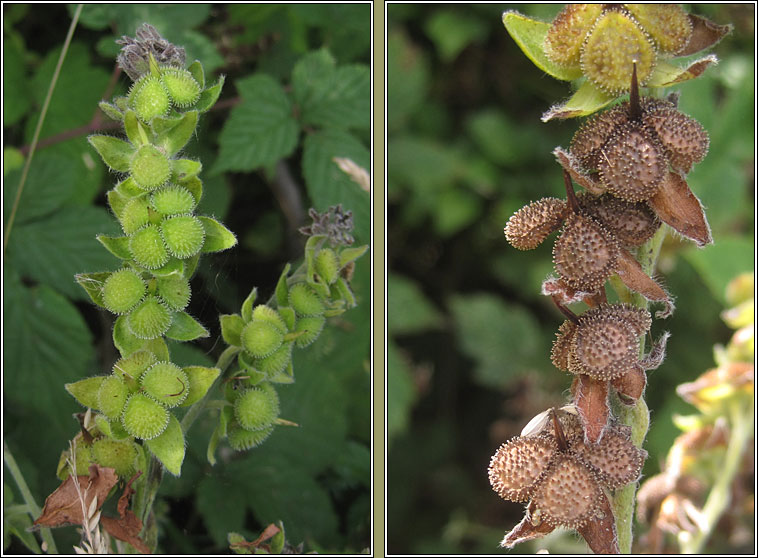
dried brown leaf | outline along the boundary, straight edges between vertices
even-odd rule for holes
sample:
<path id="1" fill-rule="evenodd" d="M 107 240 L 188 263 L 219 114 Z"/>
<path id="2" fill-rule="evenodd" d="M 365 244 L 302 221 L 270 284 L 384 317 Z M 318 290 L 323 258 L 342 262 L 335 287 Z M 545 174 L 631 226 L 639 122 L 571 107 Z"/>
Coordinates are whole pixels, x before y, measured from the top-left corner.
<path id="1" fill-rule="evenodd" d="M 692 27 L 692 34 L 688 43 L 684 48 L 677 56 L 687 56 L 711 47 L 717 43 L 732 30 L 732 25 L 719 25 L 711 21 L 704 17 L 692 14 L 688 14 Z"/>
<path id="2" fill-rule="evenodd" d="M 83 525 L 83 507 L 75 483 L 74 476 L 69 476 L 54 492 L 47 497 L 41 515 L 33 524 L 34 529 L 45 527 L 59 527 L 69 525 Z M 82 475 L 78 476 L 79 485 L 85 500 L 84 508 L 89 510 L 95 498 L 97 499 L 96 509 L 100 509 L 113 486 L 117 483 L 118 479 L 114 469 L 92 464 L 89 468 L 89 476 Z"/>
<path id="3" fill-rule="evenodd" d="M 119 499 L 117 507 L 120 517 L 118 519 L 105 516 L 101 517 L 101 523 L 109 534 L 114 537 L 130 544 L 142 554 L 150 554 L 151 552 L 149 547 L 139 536 L 143 526 L 142 522 L 132 511 L 127 509 L 131 497 L 136 491 L 130 486 L 142 473 L 138 472 L 127 483 Z"/>

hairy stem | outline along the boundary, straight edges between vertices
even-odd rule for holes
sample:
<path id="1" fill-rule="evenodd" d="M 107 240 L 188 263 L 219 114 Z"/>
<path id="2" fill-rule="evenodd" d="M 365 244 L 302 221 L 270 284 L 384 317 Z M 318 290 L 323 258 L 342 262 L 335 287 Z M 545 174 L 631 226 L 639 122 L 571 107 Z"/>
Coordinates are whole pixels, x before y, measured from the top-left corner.
<path id="1" fill-rule="evenodd" d="M 631 483 L 616 492 L 611 500 L 611 504 L 614 512 L 619 549 L 621 554 L 627 554 L 631 553 L 633 537 L 632 531 L 637 483 Z M 611 401 L 614 414 L 622 423 L 632 427 L 632 441 L 636 446 L 641 448 L 649 428 L 649 412 L 643 395 L 633 407 L 621 403 L 615 395 Z M 662 245 L 668 231 L 668 226 L 663 224 L 652 238 L 639 249 L 637 258 L 642 268 L 647 275 L 651 275 L 655 269 Z M 611 283 L 622 301 L 631 303 L 638 307 L 647 309 L 648 301 L 642 296 L 636 293 L 630 293 L 625 287 L 621 288 L 613 281 Z M 645 353 L 645 336 L 640 339 L 640 357 Z"/>
<path id="2" fill-rule="evenodd" d="M 6 443 L 4 441 L 4 462 L 20 491 L 32 519 L 38 518 L 41 514 L 41 510 L 34 499 L 27 485 L 23 475 Z M 57 554 L 57 548 L 51 532 L 49 528 L 41 528 L 41 536 L 47 547 L 47 552 L 53 554 Z"/>

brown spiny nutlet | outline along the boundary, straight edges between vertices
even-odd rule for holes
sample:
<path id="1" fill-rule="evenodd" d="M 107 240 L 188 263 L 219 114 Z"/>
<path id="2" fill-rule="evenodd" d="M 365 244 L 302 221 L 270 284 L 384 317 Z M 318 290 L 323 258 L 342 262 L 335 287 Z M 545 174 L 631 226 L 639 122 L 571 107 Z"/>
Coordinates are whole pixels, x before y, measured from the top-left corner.
<path id="1" fill-rule="evenodd" d="M 619 253 L 618 242 L 605 226 L 589 215 L 583 212 L 573 213 L 567 218 L 562 232 L 556 241 L 553 251 L 555 269 L 571 288 L 581 291 L 593 293 L 602 288 L 606 280 L 614 273 Z"/>
<path id="2" fill-rule="evenodd" d="M 644 97 L 639 104 L 639 117 L 632 115 L 636 109 L 627 102 L 595 116 L 585 123 L 571 140 L 570 152 L 587 172 L 598 171 L 601 184 L 616 197 L 632 202 L 647 200 L 654 196 L 667 174 L 669 166 L 676 172 L 686 173 L 707 154 L 709 142 L 707 134 L 698 122 L 678 111 L 672 102 Z"/>
<path id="3" fill-rule="evenodd" d="M 488 473 L 493 490 L 506 500 L 519 501 L 531 501 L 529 508 L 538 511 L 538 521 L 543 521 L 552 526 L 561 526 L 577 529 L 601 515 L 600 505 L 604 496 L 603 488 L 616 488 L 638 479 L 647 452 L 634 446 L 630 439 L 628 427 L 611 426 L 598 444 L 586 444 L 581 433 L 581 423 L 578 415 L 562 410 L 551 410 L 553 420 L 542 422 L 542 430 L 535 435 L 517 437 L 502 445 L 491 459 Z"/>
<path id="4" fill-rule="evenodd" d="M 536 248 L 546 237 L 560 227 L 567 214 L 568 210 L 566 201 L 555 198 L 542 198 L 520 209 L 510 218 L 504 229 L 505 236 L 511 245 L 520 250 L 528 250 Z"/>
<path id="5" fill-rule="evenodd" d="M 585 374 L 598 380 L 612 380 L 622 376 L 639 365 L 639 337 L 651 327 L 651 316 L 647 310 L 624 304 L 606 304 L 591 309 L 579 316 L 576 323 L 569 321 L 561 326 L 551 352 L 551 359 L 555 366 L 575 374 Z"/>
<path id="6" fill-rule="evenodd" d="M 600 196 L 594 196 L 584 192 L 578 195 L 580 207 L 590 214 L 604 225 L 616 238 L 623 245 L 629 247 L 638 247 L 648 241 L 655 233 L 661 225 L 661 221 L 645 202 L 632 203 L 617 198 L 609 194 L 604 194 Z"/>

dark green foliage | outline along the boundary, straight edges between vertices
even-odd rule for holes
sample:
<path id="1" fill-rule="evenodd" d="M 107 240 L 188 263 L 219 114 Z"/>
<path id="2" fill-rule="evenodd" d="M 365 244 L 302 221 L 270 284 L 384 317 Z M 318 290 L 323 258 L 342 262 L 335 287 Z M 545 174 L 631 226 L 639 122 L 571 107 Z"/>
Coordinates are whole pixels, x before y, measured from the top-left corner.
<path id="1" fill-rule="evenodd" d="M 563 318 L 539 292 L 542 281 L 552 272 L 550 241 L 530 252 L 518 252 L 506 242 L 502 230 L 510 215 L 533 199 L 565 195 L 561 171 L 551 152 L 557 146 L 567 146 L 579 121 L 540 123 L 543 110 L 570 97 L 568 84 L 550 78 L 534 66 L 511 39 L 500 20 L 503 10 L 514 10 L 549 22 L 563 5 L 449 5 L 393 4 L 388 7 L 387 51 L 388 309 L 388 553 L 492 554 L 505 533 L 523 518 L 523 505 L 503 503 L 488 486 L 484 476 L 491 451 L 514 435 L 536 414 L 567 401 L 568 378 L 552 366 L 547 351 Z M 654 339 L 665 329 L 672 332 L 664 365 L 649 375 L 646 399 L 653 412 L 646 447 L 650 454 L 644 475 L 655 473 L 678 432 L 671 422 L 671 412 L 685 412 L 674 388 L 713 366 L 712 344 L 729 340 L 730 332 L 719 319 L 726 280 L 753 266 L 753 115 L 754 79 L 752 6 L 688 5 L 688 9 L 720 23 L 733 23 L 736 31 L 713 49 L 721 62 L 697 79 L 681 85 L 680 110 L 698 120 L 710 134 L 711 153 L 688 174 L 688 184 L 706 206 L 715 244 L 701 250 L 671 237 L 664 246 L 657 275 L 676 297 L 676 313 L 651 331 Z M 576 538 L 562 537 L 549 552 L 570 553 L 587 552 Z M 533 553 L 543 546 L 523 545 L 520 552 Z M 739 550 L 713 547 L 708 552 L 734 552 Z"/>
<path id="2" fill-rule="evenodd" d="M 176 339 L 196 338 L 201 323 L 211 334 L 191 344 L 169 343 L 171 360 L 182 366 L 213 366 L 222 348 L 218 314 L 236 312 L 253 285 L 260 287 L 262 303 L 271 295 L 286 261 L 298 266 L 306 239 L 296 229 L 309 223 L 305 211 L 293 220 L 283 211 L 270 187 L 278 180 L 271 171 L 282 166 L 290 171 L 301 206 L 324 210 L 336 202 L 354 213 L 356 245 L 370 241 L 369 196 L 331 162 L 331 156 L 349 157 L 370 172 L 369 143 L 369 6 L 137 5 L 85 5 L 53 94 L 9 238 L 4 261 L 4 352 L 5 441 L 12 450 L 39 505 L 59 484 L 54 474 L 60 453 L 80 428 L 71 415 L 83 409 L 64 390 L 64 384 L 109 372 L 118 355 L 111 339 L 114 316 L 90 303 L 73 274 L 119 269 L 120 261 L 96 242 L 95 235 L 121 236 L 118 224 L 108 213 L 104 192 L 117 182 L 85 139 L 89 133 L 117 135 L 117 125 L 97 108 L 100 100 L 127 93 L 128 78 L 121 74 L 112 89 L 107 88 L 119 47 L 113 42 L 147 20 L 168 40 L 187 49 L 187 62 L 202 60 L 207 86 L 227 76 L 220 104 L 201 116 L 201 126 L 177 156 L 203 162 L 203 194 L 196 211 L 224 223 L 242 242 L 235 249 L 203 257 L 192 283 L 192 297 L 185 320 L 168 333 Z M 201 416 L 187 437 L 188 451 L 180 477 L 164 480 L 156 507 L 161 531 L 159 552 L 200 554 L 228 552 L 226 532 L 239 531 L 253 541 L 269 522 L 284 521 L 288 542 L 339 552 L 368 546 L 368 506 L 356 513 L 370 493 L 369 479 L 355 473 L 357 462 L 369 467 L 370 425 L 369 329 L 370 303 L 369 263 L 366 257 L 357 264 L 352 287 L 360 305 L 339 318 L 343 325 L 339 332 L 328 326 L 314 345 L 295 352 L 297 383 L 281 388 L 282 417 L 302 425 L 298 428 L 280 426 L 264 446 L 233 457 L 226 453 L 211 471 L 204 453 L 216 419 L 214 410 Z M 75 5 L 26 11 L 21 5 L 5 7 L 4 103 L 5 107 L 4 226 L 8 223 L 24 163 L 17 150 L 30 144 Z M 261 139 L 248 121 L 256 107 L 280 107 L 275 124 L 283 126 L 282 142 L 267 142 L 263 155 L 239 154 L 239 145 L 252 145 Z M 78 537 L 71 528 L 54 531 L 59 551 L 68 552 Z M 12 537 L 8 551 L 23 551 L 22 543 Z M 282 499 L 272 498 L 271 486 L 282 487 Z M 267 125 L 260 128 L 269 141 L 276 132 Z M 318 80 L 305 69 L 316 60 Z M 206 235 L 212 235 L 213 223 L 205 220 Z M 348 496 L 333 487 L 351 486 Z M 352 466 L 345 466 L 345 455 L 353 456 Z M 251 463 L 262 473 L 252 477 Z"/>

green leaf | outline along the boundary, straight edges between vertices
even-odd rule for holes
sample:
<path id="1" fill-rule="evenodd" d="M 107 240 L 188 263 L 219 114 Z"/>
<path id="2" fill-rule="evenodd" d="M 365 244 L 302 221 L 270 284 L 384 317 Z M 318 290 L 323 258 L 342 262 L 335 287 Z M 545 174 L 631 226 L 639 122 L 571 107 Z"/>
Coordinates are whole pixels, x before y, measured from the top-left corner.
<path id="1" fill-rule="evenodd" d="M 26 289 L 6 264 L 4 271 L 4 320 L 6 325 L 3 329 L 3 365 L 4 395 L 11 406 L 18 403 L 41 412 L 52 420 L 60 421 L 70 410 L 71 401 L 61 393 L 63 385 L 80 379 L 89 373 L 89 366 L 94 357 L 90 330 L 76 308 L 63 296 L 44 285 Z"/>
<path id="2" fill-rule="evenodd" d="M 719 62 L 715 55 L 710 55 L 692 62 L 685 68 L 680 68 L 665 61 L 659 61 L 654 69 L 652 74 L 645 85 L 647 87 L 669 87 L 676 84 L 693 79 L 699 76 L 710 66 Z"/>
<path id="3" fill-rule="evenodd" d="M 128 198 L 121 193 L 115 188 L 107 192 L 106 196 L 110 207 L 115 216 L 120 220 L 121 218 L 122 212 L 126 204 L 130 198 Z"/>
<path id="4" fill-rule="evenodd" d="M 430 65 L 425 52 L 412 43 L 405 34 L 396 30 L 390 30 L 387 34 L 387 81 L 393 85 L 387 88 L 386 98 L 387 114 L 387 128 L 392 131 L 402 129 L 407 121 L 414 116 L 426 100 L 431 79 L 430 74 Z M 393 160 L 388 156 L 388 163 Z"/>
<path id="5" fill-rule="evenodd" d="M 549 350 L 534 317 L 522 307 L 504 303 L 500 298 L 485 294 L 469 295 L 452 297 L 449 304 L 455 320 L 458 339 L 462 350 L 477 363 L 472 373 L 479 384 L 487 387 L 502 388 L 514 379 L 540 369 L 550 369 Z"/>
<path id="6" fill-rule="evenodd" d="M 4 79 L 3 98 L 3 126 L 10 126 L 20 121 L 33 104 L 28 92 L 29 86 L 24 63 L 24 54 L 20 42 L 9 40 L 4 40 L 3 59 L 3 75 Z"/>
<path id="7" fill-rule="evenodd" d="M 201 89 L 205 89 L 205 83 L 204 70 L 202 65 L 199 60 L 195 60 L 192 64 L 189 65 L 187 69 L 193 77 L 198 83 Z"/>
<path id="8" fill-rule="evenodd" d="M 220 152 L 212 173 L 228 170 L 247 171 L 274 164 L 281 159 L 290 155 L 296 147 L 299 127 L 292 114 L 292 103 L 282 86 L 273 77 L 263 74 L 258 74 L 235 82 L 242 98 L 242 102 L 232 110 L 219 137 Z"/>
<path id="9" fill-rule="evenodd" d="M 489 29 L 480 18 L 469 16 L 465 12 L 440 10 L 435 12 L 426 22 L 424 26 L 426 33 L 435 44 L 441 59 L 445 62 L 452 62 L 464 48 L 473 42 L 480 42 L 487 36 Z"/>
<path id="10" fill-rule="evenodd" d="M 195 132 L 198 120 L 198 112 L 193 110 L 185 113 L 179 118 L 168 118 L 156 117 L 151 121 L 151 125 L 157 136 L 154 143 L 165 150 L 167 155 L 171 157 L 183 149 Z"/>
<path id="11" fill-rule="evenodd" d="M 202 169 L 202 165 L 200 161 L 198 161 L 187 159 L 176 159 L 172 161 L 172 176 L 173 180 L 183 185 L 185 181 L 189 180 L 197 176 Z"/>
<path id="12" fill-rule="evenodd" d="M 558 65 L 549 60 L 544 51 L 544 39 L 552 24 L 535 20 L 513 11 L 506 11 L 502 17 L 503 24 L 511 36 L 527 57 L 541 70 L 559 80 L 570 81 L 582 77 L 581 68 L 567 68 Z"/>
<path id="13" fill-rule="evenodd" d="M 281 307 L 285 307 L 289 305 L 287 277 L 291 268 L 291 264 L 287 263 L 284 268 L 277 283 L 275 294 L 277 305 Z"/>
<path id="14" fill-rule="evenodd" d="M 189 382 L 189 392 L 187 397 L 180 406 L 189 406 L 202 399 L 221 372 L 220 368 L 214 368 L 198 366 L 190 366 L 182 368 L 187 375 Z"/>
<path id="15" fill-rule="evenodd" d="M 226 538 L 229 531 L 242 530 L 245 526 L 245 517 L 247 505 L 247 494 L 243 487 L 225 472 L 221 473 L 214 471 L 214 475 L 204 477 L 196 488 L 195 497 L 195 505 L 197 510 L 201 515 L 208 532 L 220 549 L 226 547 Z M 234 486 L 235 490 L 228 490 L 228 486 Z"/>
<path id="16" fill-rule="evenodd" d="M 363 246 L 351 247 L 346 247 L 341 249 L 339 253 L 339 267 L 344 268 L 348 264 L 355 261 L 365 254 L 368 250 L 369 246 L 367 245 L 361 245 Z"/>
<path id="17" fill-rule="evenodd" d="M 196 110 L 201 113 L 208 111 L 217 101 L 219 97 L 225 81 L 225 76 L 221 75 L 218 82 L 211 87 L 202 91 L 198 100 L 195 105 Z"/>
<path id="18" fill-rule="evenodd" d="M 132 145 L 138 148 L 147 143 L 147 136 L 143 128 L 141 123 L 133 110 L 127 110 L 123 117 L 125 131 L 128 138 Z"/>
<path id="19" fill-rule="evenodd" d="M 170 473 L 176 476 L 180 476 L 181 469 L 185 454 L 185 445 L 183 432 L 180 423 L 173 414 L 170 414 L 167 428 L 161 435 L 151 440 L 145 440 L 144 442 L 148 448 Z"/>
<path id="20" fill-rule="evenodd" d="M 236 236 L 228 229 L 223 225 L 214 219 L 204 216 L 198 216 L 205 230 L 205 240 L 201 253 L 219 252 L 231 248 L 237 244 Z"/>
<path id="21" fill-rule="evenodd" d="M 30 168 L 19 202 L 15 218 L 15 226 L 19 225 L 44 216 L 51 213 L 57 209 L 72 195 L 75 175 L 74 165 L 70 160 L 59 154 L 41 152 L 36 155 Z M 21 168 L 10 172 L 5 176 L 3 190 L 3 218 L 7 224 L 13 206 L 21 176 Z"/>
<path id="22" fill-rule="evenodd" d="M 178 312 L 174 314 L 172 323 L 165 336 L 171 339 L 182 341 L 191 341 L 200 338 L 208 337 L 211 333 L 186 312 Z"/>
<path id="23" fill-rule="evenodd" d="M 564 119 L 590 115 L 605 107 L 616 99 L 616 97 L 597 88 L 589 81 L 585 81 L 573 95 L 570 99 L 561 105 L 557 105 L 551 108 L 541 116 L 541 121 L 546 122 L 554 118 Z"/>
<path id="24" fill-rule="evenodd" d="M 715 299 L 726 305 L 725 292 L 727 286 L 732 279 L 741 273 L 752 270 L 754 266 L 754 256 L 755 248 L 752 238 L 724 235 L 714 237 L 714 244 L 702 249 L 690 248 L 684 252 L 684 256 L 696 270 L 713 295 Z"/>
<path id="25" fill-rule="evenodd" d="M 87 207 L 65 207 L 47 218 L 27 223 L 16 228 L 10 238 L 7 252 L 21 274 L 51 286 L 71 298 L 82 299 L 86 297 L 74 281 L 75 274 L 84 270 L 113 269 L 117 261 L 108 253 L 98 248 L 94 241 L 97 232 L 115 230 L 117 226 L 107 212 L 103 208 Z"/>
<path id="26" fill-rule="evenodd" d="M 370 125 L 370 75 L 368 66 L 355 65 L 336 67 L 334 59 L 325 48 L 307 55 L 300 59 L 293 70 L 292 85 L 295 98 L 300 108 L 303 123 L 331 127 L 368 129 Z"/>
<path id="27" fill-rule="evenodd" d="M 94 409 L 98 409 L 99 407 L 97 394 L 103 380 L 109 376 L 96 376 L 77 381 L 73 383 L 65 384 L 65 388 L 82 406 Z"/>
<path id="28" fill-rule="evenodd" d="M 395 273 L 390 273 L 388 277 L 387 292 L 387 330 L 390 335 L 414 334 L 430 328 L 437 328 L 442 326 L 442 316 L 432 303 L 427 299 L 418 283 Z"/>
<path id="29" fill-rule="evenodd" d="M 3 521 L 6 534 L 11 533 L 20 539 L 23 545 L 34 554 L 42 554 L 42 551 L 34 535 L 30 530 L 32 527 L 32 520 L 30 516 L 29 507 L 25 505 L 21 506 L 14 506 L 15 509 L 4 508 L 4 512 Z"/>
<path id="30" fill-rule="evenodd" d="M 394 437 L 404 432 L 409 424 L 411 408 L 416 396 L 416 392 L 407 360 L 394 342 L 390 340 L 387 346 L 387 423 L 387 432 L 388 442 L 391 444 Z"/>
<path id="31" fill-rule="evenodd" d="M 134 146 L 123 140 L 111 136 L 99 135 L 92 135 L 87 138 L 92 146 L 98 153 L 108 167 L 112 170 L 122 172 L 128 172 L 130 169 L 130 162 L 132 157 L 136 150 Z"/>
<path id="32" fill-rule="evenodd" d="M 144 340 L 137 338 L 130 330 L 126 321 L 126 316 L 119 316 L 114 323 L 113 336 L 114 344 L 119 351 L 122 357 L 127 357 L 143 347 Z"/>
<path id="33" fill-rule="evenodd" d="M 105 101 L 101 101 L 98 105 L 105 115 L 113 120 L 120 121 L 124 121 L 124 113 L 116 106 Z"/>
<path id="34" fill-rule="evenodd" d="M 364 169 L 371 169 L 369 150 L 356 138 L 343 130 L 327 129 L 320 132 L 308 135 L 305 140 L 303 158 L 303 172 L 308 192 L 313 202 L 314 208 L 320 211 L 325 211 L 331 206 L 342 204 L 344 209 L 352 211 L 355 225 L 354 236 L 359 243 L 368 243 L 370 239 L 370 195 L 343 172 L 334 160 L 335 157 L 349 158 Z"/>
<path id="35" fill-rule="evenodd" d="M 100 307 L 105 308 L 102 297 L 102 289 L 105 282 L 112 273 L 110 272 L 95 272 L 93 273 L 84 273 L 75 275 L 76 282 L 82 287 L 93 302 Z"/>
<path id="36" fill-rule="evenodd" d="M 246 324 L 251 320 L 252 316 L 252 311 L 255 301 L 257 297 L 257 288 L 254 286 L 250 293 L 243 303 L 241 309 L 241 315 Z"/>
<path id="37" fill-rule="evenodd" d="M 96 238 L 111 254 L 123 260 L 130 260 L 132 256 L 129 246 L 129 237 L 125 236 L 116 237 L 112 237 L 104 235 L 97 235 Z"/>
<path id="38" fill-rule="evenodd" d="M 245 323 L 240 315 L 236 314 L 230 315 L 220 315 L 220 322 L 222 337 L 227 344 L 227 345 L 241 347 L 241 332 L 244 327 Z"/>

